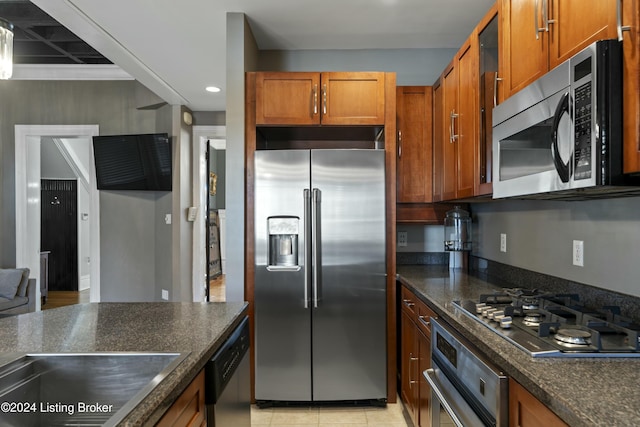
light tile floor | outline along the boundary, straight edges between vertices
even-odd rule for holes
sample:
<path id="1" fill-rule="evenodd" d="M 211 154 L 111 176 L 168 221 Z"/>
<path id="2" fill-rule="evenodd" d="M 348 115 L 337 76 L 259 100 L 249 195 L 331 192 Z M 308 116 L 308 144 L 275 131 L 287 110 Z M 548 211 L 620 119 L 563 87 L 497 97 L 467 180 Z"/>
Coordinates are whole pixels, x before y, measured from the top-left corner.
<path id="1" fill-rule="evenodd" d="M 368 407 L 291 407 L 282 408 L 280 407 L 260 409 L 253 404 L 251 410 L 251 427 L 269 426 L 274 427 L 307 427 L 311 426 L 328 427 L 407 427 L 402 411 L 402 405 L 399 401 L 394 404 L 388 404 L 386 408 Z"/>

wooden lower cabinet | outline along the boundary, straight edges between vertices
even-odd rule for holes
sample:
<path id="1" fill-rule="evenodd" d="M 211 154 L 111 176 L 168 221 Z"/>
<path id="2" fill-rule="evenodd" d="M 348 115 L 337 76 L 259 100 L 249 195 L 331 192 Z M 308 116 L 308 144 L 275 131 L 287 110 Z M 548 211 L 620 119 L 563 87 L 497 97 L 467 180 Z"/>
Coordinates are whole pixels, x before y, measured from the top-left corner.
<path id="1" fill-rule="evenodd" d="M 423 372 L 431 367 L 431 339 L 421 332 L 418 332 L 418 345 L 419 363 L 418 408 L 418 424 L 422 427 L 426 427 L 430 426 L 431 416 L 431 388 L 423 374 Z"/>
<path id="2" fill-rule="evenodd" d="M 418 386 L 417 369 L 418 353 L 417 330 L 416 325 L 405 310 L 401 310 L 401 364 L 400 368 L 401 376 L 401 397 L 410 416 L 415 425 L 418 425 Z"/>
<path id="3" fill-rule="evenodd" d="M 204 370 L 202 370 L 157 423 L 155 427 L 205 427 L 207 423 L 205 403 L 205 379 Z"/>
<path id="4" fill-rule="evenodd" d="M 423 374 L 425 370 L 431 367 L 431 340 L 430 317 L 436 317 L 434 312 L 405 287 L 401 287 L 401 306 L 400 313 L 401 337 L 400 364 L 401 380 L 400 395 L 415 427 L 425 427 L 430 426 L 431 389 Z"/>
<path id="5" fill-rule="evenodd" d="M 554 413 L 516 381 L 510 378 L 509 383 L 509 427 L 567 427 L 567 425 Z"/>

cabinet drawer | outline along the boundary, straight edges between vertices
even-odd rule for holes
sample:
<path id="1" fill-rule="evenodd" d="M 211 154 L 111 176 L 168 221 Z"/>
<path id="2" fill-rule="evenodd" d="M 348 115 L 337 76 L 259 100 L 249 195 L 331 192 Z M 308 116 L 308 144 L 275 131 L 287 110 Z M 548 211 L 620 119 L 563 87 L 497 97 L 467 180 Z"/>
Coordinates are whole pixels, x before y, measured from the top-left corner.
<path id="1" fill-rule="evenodd" d="M 416 296 L 408 289 L 403 286 L 401 289 L 401 306 L 403 311 L 407 312 L 413 321 L 417 321 L 417 305 L 418 300 Z"/>
<path id="2" fill-rule="evenodd" d="M 432 317 L 437 318 L 437 314 L 424 303 L 422 301 L 418 301 L 418 307 L 417 318 L 416 322 L 420 330 L 429 338 L 431 337 L 431 329 L 430 318 Z"/>

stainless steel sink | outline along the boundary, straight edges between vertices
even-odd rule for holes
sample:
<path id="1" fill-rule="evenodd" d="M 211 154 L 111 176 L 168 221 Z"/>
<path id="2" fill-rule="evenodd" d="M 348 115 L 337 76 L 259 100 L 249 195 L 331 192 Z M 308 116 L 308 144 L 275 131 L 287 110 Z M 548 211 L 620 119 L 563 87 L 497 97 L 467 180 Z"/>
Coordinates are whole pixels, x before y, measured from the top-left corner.
<path id="1" fill-rule="evenodd" d="M 0 425 L 21 427 L 54 426 L 112 426 L 117 424 L 167 375 L 188 355 L 180 353 L 118 353 L 28 354 L 0 367 L 0 401 L 4 405 L 0 411 Z"/>

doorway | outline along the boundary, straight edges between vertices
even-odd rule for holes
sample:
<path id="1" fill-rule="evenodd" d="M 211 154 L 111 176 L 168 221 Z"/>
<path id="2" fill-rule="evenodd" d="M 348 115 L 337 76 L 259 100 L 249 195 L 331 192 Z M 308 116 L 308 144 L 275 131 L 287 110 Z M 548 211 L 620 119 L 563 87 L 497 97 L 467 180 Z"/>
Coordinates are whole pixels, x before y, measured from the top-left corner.
<path id="1" fill-rule="evenodd" d="M 81 181 L 88 187 L 90 220 L 89 229 L 89 255 L 87 261 L 90 261 L 88 280 L 89 292 L 89 301 L 100 302 L 99 197 L 95 182 L 95 168 L 93 159 L 92 136 L 100 134 L 98 125 L 15 125 L 16 202 L 16 265 L 28 267 L 31 272 L 30 276 L 36 279 L 40 286 L 41 217 L 42 196 L 40 192 L 41 184 L 41 145 L 52 139 L 71 140 L 86 150 L 89 160 L 83 163 L 74 157 L 77 150 L 68 150 L 64 154 L 77 169 L 77 173 L 82 176 Z M 41 309 L 40 287 L 37 287 L 36 311 Z"/>
<path id="2" fill-rule="evenodd" d="M 41 179 L 41 252 L 46 251 L 48 254 L 47 291 L 78 291 L 78 243 L 77 200 L 78 196 L 76 180 Z"/>
<path id="3" fill-rule="evenodd" d="M 193 252 L 194 256 L 193 281 L 193 301 L 226 301 L 225 271 L 226 252 L 225 248 L 226 238 L 226 213 L 224 204 L 225 184 L 224 162 L 226 145 L 225 126 L 193 126 L 193 139 L 194 143 L 193 156 L 194 172 L 193 199 L 200 208 L 194 224 Z M 215 231 L 210 227 L 212 214 L 211 210 L 215 211 L 213 216 L 217 226 L 216 231 L 219 244 L 219 256 L 218 265 L 223 270 L 221 274 L 209 281 L 210 251 L 209 244 L 210 232 Z M 213 161 L 211 167 L 208 159 L 217 156 L 217 160 Z"/>

